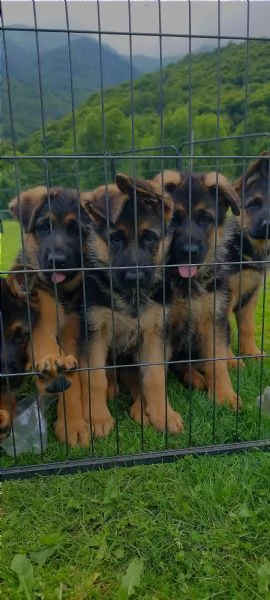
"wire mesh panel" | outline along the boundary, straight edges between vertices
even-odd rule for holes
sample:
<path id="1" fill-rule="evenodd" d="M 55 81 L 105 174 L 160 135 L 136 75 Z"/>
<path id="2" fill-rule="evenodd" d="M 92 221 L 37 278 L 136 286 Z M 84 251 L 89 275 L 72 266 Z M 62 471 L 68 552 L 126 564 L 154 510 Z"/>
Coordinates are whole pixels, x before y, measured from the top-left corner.
<path id="1" fill-rule="evenodd" d="M 241 4 L 241 28 L 238 37 L 225 29 L 227 3 L 209 3 L 213 28 L 197 31 L 194 2 L 115 3 L 115 16 L 106 2 L 81 3 L 75 15 L 72 1 L 59 2 L 58 27 L 49 26 L 38 1 L 29 2 L 24 26 L 14 25 L 6 2 L 2 7 L 3 73 L 1 199 L 1 400 L 0 413 L 1 477 L 9 478 L 173 460 L 184 455 L 239 451 L 255 447 L 270 448 L 270 391 L 269 238 L 270 207 L 269 148 L 269 38 L 254 30 L 254 9 L 250 3 Z"/>

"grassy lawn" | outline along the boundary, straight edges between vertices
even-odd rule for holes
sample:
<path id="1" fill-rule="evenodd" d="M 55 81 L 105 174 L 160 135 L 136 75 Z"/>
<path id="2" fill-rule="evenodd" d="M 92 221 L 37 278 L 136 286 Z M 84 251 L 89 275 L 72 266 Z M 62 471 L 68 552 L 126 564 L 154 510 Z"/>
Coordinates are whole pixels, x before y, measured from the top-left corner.
<path id="1" fill-rule="evenodd" d="M 0 234 L 0 262 L 1 270 L 6 270 L 10 269 L 17 254 L 21 247 L 20 232 L 20 228 L 18 223 L 14 221 L 10 220 L 6 220 L 3 224 L 4 230 L 3 234 Z"/>
<path id="2" fill-rule="evenodd" d="M 145 600 L 208 600 L 216 598 L 235 600 L 259 599 L 270 600 L 270 558 L 269 545 L 270 531 L 269 508 L 270 480 L 270 455 L 253 452 L 245 455 L 198 459 L 188 458 L 169 466 L 161 465 L 109 471 L 72 476 L 47 478 L 21 482 L 7 482 L 2 489 L 2 549 L 2 597 L 8 600 L 44 598 L 44 600 L 98 600 L 109 599 L 122 600 L 132 597 Z M 26 592 L 18 591 L 19 579 L 13 567 L 20 565 L 21 588 Z"/>
<path id="3" fill-rule="evenodd" d="M 270 454 L 250 451 L 242 455 L 198 459 L 187 458 L 175 464 L 96 472 L 80 475 L 8 482 L 2 485 L 2 597 L 8 600 L 26 599 L 63 600 L 125 600 L 131 597 L 146 600 L 207 600 L 218 598 L 225 600 L 270 599 L 269 503 L 270 485 Z M 143 430 L 128 419 L 129 400 L 123 391 L 110 408 L 118 417 L 118 428 L 105 440 L 95 442 L 88 452 L 79 448 L 69 451 L 69 458 L 78 458 L 140 452 L 142 441 L 144 451 L 243 440 L 270 438 L 270 415 L 263 413 L 261 423 L 255 400 L 261 386 L 270 385 L 270 358 L 259 363 L 247 362 L 244 369 L 232 375 L 234 385 L 238 386 L 244 405 L 242 413 L 236 416 L 229 408 L 214 407 L 203 393 L 192 393 L 183 389 L 173 377 L 169 377 L 169 394 L 173 406 L 183 414 L 186 426 L 183 434 L 175 437 L 162 435 L 149 428 Z M 18 231 L 4 225 L 2 268 L 9 268 L 18 247 Z M 66 449 L 57 443 L 50 427 L 48 446 L 42 458 L 47 461 L 67 458 Z M 264 349 L 270 353 L 270 284 L 269 280 L 265 300 Z M 262 291 L 257 312 L 257 342 L 261 344 L 263 295 Z M 19 456 L 19 465 L 40 462 L 40 457 L 30 455 Z M 12 458 L 2 457 L 3 466 L 13 464 Z M 54 409 L 50 408 L 48 416 L 50 425 L 54 417 Z"/>

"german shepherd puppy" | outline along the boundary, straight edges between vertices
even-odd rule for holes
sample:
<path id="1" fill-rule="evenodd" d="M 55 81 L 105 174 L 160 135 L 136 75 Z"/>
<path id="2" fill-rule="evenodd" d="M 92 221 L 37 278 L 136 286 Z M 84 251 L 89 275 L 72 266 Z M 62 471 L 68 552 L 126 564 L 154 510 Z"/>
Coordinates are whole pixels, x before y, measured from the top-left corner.
<path id="1" fill-rule="evenodd" d="M 62 371 L 75 369 L 77 365 L 77 349 L 80 327 L 79 309 L 82 295 L 82 255 L 85 245 L 88 216 L 79 203 L 77 191 L 63 188 L 48 188 L 41 186 L 24 192 L 10 202 L 9 207 L 13 216 L 22 223 L 24 234 L 24 251 L 20 256 L 20 262 L 30 264 L 32 269 L 37 269 L 36 288 L 40 304 L 40 317 L 34 330 L 33 343 L 35 358 L 34 369 L 39 372 L 39 390 L 43 395 L 50 382 L 50 391 L 53 391 L 52 383 Z M 83 419 L 80 400 L 81 390 L 79 372 L 73 371 L 68 375 L 73 386 L 60 395 L 55 432 L 59 440 L 72 446 L 78 444 L 86 446 L 89 442 L 89 427 Z"/>
<path id="2" fill-rule="evenodd" d="M 261 356 L 261 350 L 257 347 L 255 339 L 255 312 L 258 294 L 264 278 L 265 271 L 270 265 L 270 185 L 269 174 L 270 154 L 264 151 L 258 160 L 250 165 L 242 177 L 235 182 L 234 186 L 241 198 L 241 216 L 230 218 L 225 227 L 225 252 L 224 259 L 228 264 L 231 299 L 230 311 L 234 313 L 238 326 L 240 346 L 240 354 L 255 357 Z M 229 365 L 234 367 L 238 361 L 233 359 L 233 353 Z"/>
<path id="3" fill-rule="evenodd" d="M 174 203 L 174 215 L 171 227 L 172 237 L 168 262 L 173 266 L 167 269 L 167 277 L 170 281 L 173 291 L 173 301 L 170 324 L 173 360 L 179 361 L 202 360 L 205 379 L 196 368 L 187 367 L 180 367 L 180 373 L 196 387 L 204 387 L 205 383 L 211 396 L 215 396 L 217 403 L 222 404 L 226 401 L 235 409 L 240 403 L 232 387 L 226 360 L 221 360 L 228 356 L 229 340 L 229 325 L 227 316 L 230 297 L 223 274 L 214 267 L 216 245 L 222 236 L 226 213 L 230 207 L 234 215 L 239 215 L 239 198 L 233 187 L 224 176 L 215 172 L 203 174 L 166 171 L 155 179 L 159 184 L 163 183 L 165 191 L 169 193 Z"/>
<path id="4" fill-rule="evenodd" d="M 5 279 L 1 278 L 1 372 L 2 376 L 1 381 L 0 410 L 0 440 L 8 437 L 11 431 L 12 421 L 16 411 L 16 395 L 23 381 L 23 377 L 21 374 L 25 372 L 29 358 L 28 351 L 30 335 L 35 325 L 39 315 L 39 308 L 38 299 L 32 287 L 34 277 L 29 278 L 29 301 L 27 304 L 26 295 L 23 290 L 18 274 L 12 273 Z"/>
<path id="5" fill-rule="evenodd" d="M 168 328 L 170 307 L 169 302 L 163 307 L 163 265 L 170 243 L 170 224 L 173 213 L 173 202 L 168 194 L 162 195 L 161 187 L 152 181 L 140 180 L 135 181 L 126 175 L 117 174 L 115 184 L 99 187 L 95 191 L 82 194 L 81 201 L 91 220 L 88 239 L 87 266 L 93 268 L 86 279 L 86 293 L 88 308 L 88 331 L 89 343 L 84 352 L 84 364 L 87 368 L 86 358 L 88 354 L 90 393 L 89 399 L 88 372 L 84 371 L 82 378 L 82 400 L 85 421 L 90 422 L 95 437 L 104 437 L 114 428 L 114 421 L 108 409 L 106 400 L 107 382 L 104 367 L 114 365 L 114 358 L 132 356 L 134 363 L 142 362 L 142 393 L 147 417 L 156 430 L 163 431 L 166 427 L 170 433 L 179 433 L 183 426 L 182 417 L 172 409 L 166 397 L 164 357 L 170 356 Z M 135 397 L 135 406 L 131 410 L 131 416 L 140 422 L 138 407 L 140 399 Z"/>

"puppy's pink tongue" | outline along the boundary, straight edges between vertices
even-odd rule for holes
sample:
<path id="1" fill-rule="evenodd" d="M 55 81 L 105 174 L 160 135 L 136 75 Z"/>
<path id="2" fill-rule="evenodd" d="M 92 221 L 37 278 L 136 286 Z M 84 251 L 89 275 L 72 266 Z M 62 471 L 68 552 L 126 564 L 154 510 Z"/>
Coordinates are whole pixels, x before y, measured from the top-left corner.
<path id="1" fill-rule="evenodd" d="M 51 281 L 54 283 L 59 283 L 63 282 L 66 278 L 66 275 L 64 273 L 54 272 L 51 277 Z"/>
<path id="2" fill-rule="evenodd" d="M 195 266 L 179 266 L 178 269 L 179 275 L 184 278 L 194 277 L 196 275 L 197 271 L 197 267 Z"/>

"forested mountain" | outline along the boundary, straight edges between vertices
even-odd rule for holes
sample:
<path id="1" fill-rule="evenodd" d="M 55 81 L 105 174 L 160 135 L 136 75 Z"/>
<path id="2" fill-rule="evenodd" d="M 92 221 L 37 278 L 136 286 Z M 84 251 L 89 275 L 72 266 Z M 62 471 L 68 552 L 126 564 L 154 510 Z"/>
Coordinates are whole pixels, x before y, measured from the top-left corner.
<path id="1" fill-rule="evenodd" d="M 160 58 L 156 58 L 154 57 L 138 54 L 133 56 L 132 61 L 134 66 L 138 68 L 142 73 L 148 73 L 156 71 L 160 69 Z M 170 57 L 162 57 L 162 67 L 178 62 L 183 57 L 179 56 L 172 56 Z M 130 58 L 127 56 L 127 61 Z"/>
<path id="2" fill-rule="evenodd" d="M 38 59 L 35 32 L 7 31 L 5 35 L 8 69 L 14 122 L 17 139 L 27 136 L 42 126 L 41 116 L 40 87 L 38 72 Z M 41 82 L 45 122 L 59 118 L 70 112 L 72 107 L 70 66 L 68 42 L 67 34 L 56 32 L 40 32 L 38 36 L 40 59 Z M 76 34 L 70 34 L 72 74 L 73 78 L 74 103 L 76 107 L 95 91 L 101 91 L 100 60 L 100 49 L 98 41 L 89 36 L 83 37 Z M 106 45 L 102 45 L 102 65 L 103 85 L 104 89 L 130 79 L 130 66 L 128 61 L 119 54 Z M 3 51 L 2 82 L 2 134 L 6 139 L 11 137 L 9 118 L 9 109 L 6 76 L 5 55 Z M 134 65 L 133 70 L 133 78 L 137 79 L 141 72 Z"/>
<path id="3" fill-rule="evenodd" d="M 97 153 L 119 153 L 134 146 L 137 150 L 142 149 L 142 156 L 136 163 L 137 172 L 150 176 L 161 168 L 162 162 L 148 157 L 144 148 L 161 145 L 161 134 L 164 145 L 178 145 L 188 140 L 192 128 L 195 140 L 229 136 L 240 136 L 245 133 L 270 132 L 270 41 L 249 42 L 248 61 L 245 44 L 230 44 L 219 51 L 193 55 L 163 69 L 161 77 L 159 72 L 146 75 L 135 81 L 131 92 L 130 81 L 105 91 L 103 108 L 100 94 L 95 93 L 75 111 L 76 141 L 75 150 L 77 154 L 90 155 Z M 78 177 L 81 188 L 90 188 L 104 181 L 104 160 L 90 156 L 75 161 L 72 156 L 74 152 L 73 120 L 71 114 L 46 126 L 45 147 L 40 130 L 17 145 L 17 152 L 26 155 L 43 155 L 45 150 L 48 156 L 70 155 L 70 159 L 52 158 L 47 161 L 47 167 L 42 159 L 17 160 L 21 188 L 45 182 L 47 168 L 51 184 L 76 186 Z M 194 147 L 194 168 L 216 168 L 215 156 L 219 154 L 225 157 L 218 162 L 218 168 L 232 177 L 239 172 L 239 161 L 233 161 L 225 156 L 248 154 L 252 155 L 269 146 L 269 139 L 259 138 L 248 140 L 231 139 L 226 142 L 201 144 Z M 15 190 L 14 170 L 10 164 L 5 163 L 1 181 L 3 202 L 11 197 Z M 132 165 L 130 159 L 115 160 L 115 169 L 128 171 Z M 175 167 L 175 160 L 164 160 L 165 166 Z M 12 152 L 9 143 L 4 142 L 4 153 Z M 185 145 L 183 152 L 189 154 L 189 149 Z M 209 156 L 202 161 L 198 157 Z M 108 162 L 108 179 L 110 172 Z M 102 119 L 104 109 L 104 124 Z"/>
<path id="4" fill-rule="evenodd" d="M 156 71 L 160 69 L 160 57 L 154 58 L 156 57 L 146 56 L 142 54 L 135 54 L 132 59 L 133 65 L 138 68 L 141 73 L 148 73 Z M 184 57 L 185 53 L 181 55 L 173 56 L 166 56 L 162 55 L 162 67 L 178 62 Z M 197 49 L 194 53 L 199 53 L 208 52 L 212 51 L 215 44 L 215 41 L 211 44 L 205 44 Z M 129 62 L 129 55 L 125 57 Z"/>

